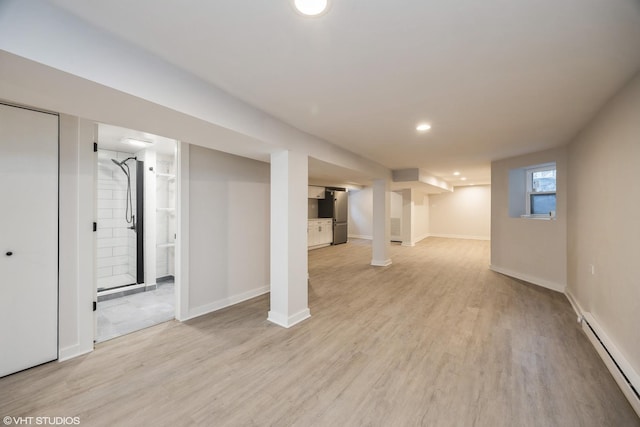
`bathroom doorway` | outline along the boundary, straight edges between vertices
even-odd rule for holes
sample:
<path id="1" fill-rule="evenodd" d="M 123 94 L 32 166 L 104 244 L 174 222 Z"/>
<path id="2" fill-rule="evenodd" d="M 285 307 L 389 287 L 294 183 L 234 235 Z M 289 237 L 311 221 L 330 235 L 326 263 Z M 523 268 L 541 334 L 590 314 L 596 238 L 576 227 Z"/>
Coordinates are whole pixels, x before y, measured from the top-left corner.
<path id="1" fill-rule="evenodd" d="M 96 311 L 95 342 L 101 342 L 170 320 L 175 319 L 175 280 L 176 196 L 176 141 L 144 132 L 98 123 L 97 136 L 96 216 L 97 220 L 96 245 Z"/>

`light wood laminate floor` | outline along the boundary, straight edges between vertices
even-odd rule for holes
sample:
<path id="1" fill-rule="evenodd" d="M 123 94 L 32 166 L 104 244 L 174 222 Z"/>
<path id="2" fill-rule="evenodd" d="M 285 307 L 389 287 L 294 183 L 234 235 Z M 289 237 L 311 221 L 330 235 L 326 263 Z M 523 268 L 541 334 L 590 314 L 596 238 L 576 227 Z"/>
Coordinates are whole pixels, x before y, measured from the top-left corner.
<path id="1" fill-rule="evenodd" d="M 565 296 L 488 271 L 490 242 L 429 238 L 412 248 L 392 245 L 393 265 L 383 268 L 370 266 L 370 242 L 355 240 L 347 244 L 309 252 L 311 318 L 288 330 L 267 322 L 268 295 L 183 323 L 172 321 L 97 345 L 94 353 L 61 363 L 52 363 L 0 379 L 0 416 L 78 416 L 82 426 L 360 426 L 640 426 L 640 422 L 576 322 L 575 315 Z"/>

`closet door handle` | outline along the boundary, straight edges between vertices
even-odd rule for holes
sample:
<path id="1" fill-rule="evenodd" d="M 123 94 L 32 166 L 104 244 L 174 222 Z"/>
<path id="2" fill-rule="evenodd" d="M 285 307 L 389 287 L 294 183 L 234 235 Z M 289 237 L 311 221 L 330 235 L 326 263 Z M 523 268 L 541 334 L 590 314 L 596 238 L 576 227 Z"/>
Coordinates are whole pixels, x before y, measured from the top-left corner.
<path id="1" fill-rule="evenodd" d="M 6 251 L 6 256 L 10 256 L 9 257 L 13 255 L 13 252 L 12 251 L 8 251 L 7 253 Z"/>

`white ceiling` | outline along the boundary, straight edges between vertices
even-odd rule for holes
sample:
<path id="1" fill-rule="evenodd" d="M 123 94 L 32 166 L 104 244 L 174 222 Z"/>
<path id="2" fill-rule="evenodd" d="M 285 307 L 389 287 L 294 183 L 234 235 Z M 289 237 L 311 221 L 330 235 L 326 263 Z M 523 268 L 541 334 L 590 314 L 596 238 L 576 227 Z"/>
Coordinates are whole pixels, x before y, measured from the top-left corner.
<path id="1" fill-rule="evenodd" d="M 98 124 L 98 145 L 100 149 L 130 153 L 135 153 L 143 149 L 149 149 L 162 154 L 171 155 L 175 155 L 177 142 L 175 140 L 148 133 L 106 124 Z M 150 143 L 147 147 L 134 146 L 128 143 L 127 138 Z"/>
<path id="2" fill-rule="evenodd" d="M 110 32 L 181 67 L 241 99 L 298 128 L 393 169 L 420 168 L 457 186 L 462 182 L 452 174 L 457 169 L 468 178 L 467 184 L 490 182 L 490 161 L 566 144 L 616 91 L 640 69 L 640 2 L 636 0 L 448 0 L 333 0 L 329 13 L 319 18 L 305 18 L 294 12 L 290 0 L 230 0 L 175 2 L 151 0 L 48 0 L 92 24 Z M 433 130 L 421 135 L 414 130 L 417 122 L 430 122 Z"/>

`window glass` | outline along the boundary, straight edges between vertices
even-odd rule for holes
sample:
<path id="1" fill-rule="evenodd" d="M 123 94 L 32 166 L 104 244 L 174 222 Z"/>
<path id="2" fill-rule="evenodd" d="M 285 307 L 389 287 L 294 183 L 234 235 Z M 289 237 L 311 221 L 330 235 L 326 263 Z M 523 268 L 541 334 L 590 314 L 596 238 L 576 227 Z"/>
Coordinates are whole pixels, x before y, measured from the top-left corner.
<path id="1" fill-rule="evenodd" d="M 556 170 L 554 169 L 552 170 L 536 171 L 532 172 L 532 192 L 556 192 Z"/>
<path id="2" fill-rule="evenodd" d="M 530 194 L 531 215 L 540 214 L 549 215 L 551 212 L 556 210 L 556 194 Z"/>

